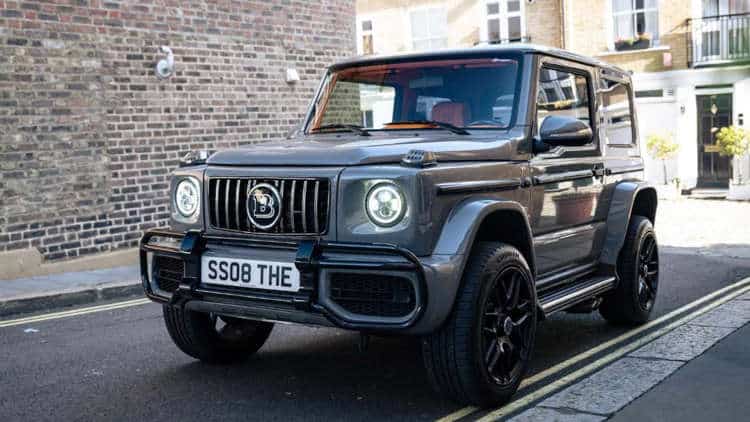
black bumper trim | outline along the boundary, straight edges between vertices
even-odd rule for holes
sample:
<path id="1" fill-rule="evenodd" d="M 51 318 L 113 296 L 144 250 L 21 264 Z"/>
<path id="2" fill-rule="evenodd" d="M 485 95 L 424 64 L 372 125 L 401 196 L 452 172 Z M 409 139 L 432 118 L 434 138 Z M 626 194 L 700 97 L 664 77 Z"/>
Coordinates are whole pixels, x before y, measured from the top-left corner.
<path id="1" fill-rule="evenodd" d="M 182 307 L 188 302 L 210 299 L 211 303 L 218 306 L 223 298 L 232 301 L 231 306 L 239 312 L 244 308 L 244 314 L 252 314 L 254 306 L 279 306 L 280 312 L 290 311 L 323 315 L 334 325 L 342 328 L 369 331 L 390 331 L 410 328 L 421 318 L 427 306 L 427 292 L 424 270 L 417 257 L 410 251 L 392 244 L 366 244 L 305 240 L 294 242 L 204 235 L 201 231 L 190 231 L 183 233 L 162 229 L 154 229 L 146 232 L 140 241 L 140 263 L 142 284 L 147 297 L 154 301 Z M 363 315 L 355 320 L 349 319 L 317 301 L 320 269 L 343 270 L 403 271 L 415 273 L 419 292 L 415 310 L 408 319 L 396 322 L 368 321 L 368 317 Z M 296 250 L 295 265 L 300 272 L 300 290 L 293 295 L 285 295 L 255 291 L 241 291 L 217 288 L 206 289 L 201 286 L 200 273 L 201 257 L 209 241 L 239 247 Z M 182 259 L 185 263 L 185 273 L 177 290 L 169 297 L 160 295 L 151 288 L 152 275 L 148 273 L 148 257 L 150 253 Z M 350 260 L 325 258 L 324 253 L 335 253 L 368 256 L 368 260 Z M 172 238 L 180 241 L 179 249 L 149 243 L 155 238 Z M 406 261 L 393 262 L 372 260 L 372 255 L 397 256 Z"/>

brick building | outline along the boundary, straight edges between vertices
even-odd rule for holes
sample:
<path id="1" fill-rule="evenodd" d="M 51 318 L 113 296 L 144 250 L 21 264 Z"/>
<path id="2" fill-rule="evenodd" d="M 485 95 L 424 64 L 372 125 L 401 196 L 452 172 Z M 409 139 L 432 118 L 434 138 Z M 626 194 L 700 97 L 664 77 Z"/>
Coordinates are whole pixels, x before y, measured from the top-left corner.
<path id="1" fill-rule="evenodd" d="M 142 0 L 120 1 L 89 0 L 27 1 L 0 0 L 0 269 L 10 252 L 37 251 L 49 261 L 136 246 L 142 230 L 165 223 L 168 216 L 168 173 L 190 148 L 224 148 L 282 138 L 300 119 L 326 65 L 354 53 L 355 2 L 348 0 L 198 1 Z M 174 53 L 174 74 L 162 80 L 155 75 L 155 64 L 166 56 L 159 48 L 167 45 Z M 286 69 L 296 69 L 301 79 L 296 83 L 287 83 Z"/>
<path id="2" fill-rule="evenodd" d="M 668 179 L 679 179 L 682 188 L 689 190 L 698 187 L 727 187 L 731 178 L 742 167 L 744 176 L 750 174 L 748 160 L 737 162 L 720 156 L 714 144 L 714 128 L 735 124 L 747 126 L 750 113 L 750 0 L 357 0 L 357 29 L 358 51 L 363 54 L 396 52 L 446 47 L 470 47 L 479 43 L 523 41 L 562 48 L 598 58 L 633 72 L 642 143 L 651 134 L 669 133 L 681 145 L 677 157 L 669 162 L 667 168 Z M 656 183 L 664 183 L 663 166 L 646 155 L 646 175 Z"/>

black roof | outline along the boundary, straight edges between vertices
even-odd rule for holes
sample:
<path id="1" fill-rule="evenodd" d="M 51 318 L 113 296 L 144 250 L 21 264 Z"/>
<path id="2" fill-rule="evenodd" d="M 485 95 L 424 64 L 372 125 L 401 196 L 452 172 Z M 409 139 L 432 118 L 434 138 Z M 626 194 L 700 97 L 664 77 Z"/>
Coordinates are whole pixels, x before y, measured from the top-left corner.
<path id="1" fill-rule="evenodd" d="M 510 44 L 481 44 L 473 47 L 404 53 L 388 55 L 371 55 L 354 57 L 334 64 L 330 68 L 337 69 L 346 67 L 419 60 L 427 60 L 483 56 L 500 53 L 507 54 L 525 54 L 529 53 L 540 54 L 560 58 L 607 69 L 616 73 L 629 74 L 622 69 L 594 58 L 575 53 L 562 49 L 533 44 L 514 43 Z"/>

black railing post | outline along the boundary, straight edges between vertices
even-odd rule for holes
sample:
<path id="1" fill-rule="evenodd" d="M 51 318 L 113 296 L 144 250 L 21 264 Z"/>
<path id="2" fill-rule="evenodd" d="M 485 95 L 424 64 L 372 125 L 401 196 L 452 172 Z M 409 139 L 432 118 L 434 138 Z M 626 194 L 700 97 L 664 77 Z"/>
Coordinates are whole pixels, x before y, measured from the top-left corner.
<path id="1" fill-rule="evenodd" d="M 711 16 L 687 20 L 687 42 L 688 64 L 691 68 L 696 65 L 742 61 L 750 61 L 750 13 L 742 13 Z"/>

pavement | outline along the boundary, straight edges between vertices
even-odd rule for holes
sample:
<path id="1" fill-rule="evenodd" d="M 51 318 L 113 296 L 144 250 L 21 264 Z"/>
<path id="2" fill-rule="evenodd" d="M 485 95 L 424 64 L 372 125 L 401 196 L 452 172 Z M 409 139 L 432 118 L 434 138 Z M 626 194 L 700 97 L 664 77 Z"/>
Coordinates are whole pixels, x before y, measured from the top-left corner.
<path id="1" fill-rule="evenodd" d="M 143 292 L 140 286 L 139 266 L 132 265 L 96 270 L 82 271 L 7 280 L 0 280 L 0 317 L 5 317 L 10 315 L 35 312 L 69 306 L 75 306 L 97 302 L 138 296 L 142 296 Z"/>
<path id="2" fill-rule="evenodd" d="M 474 409 L 443 400 L 432 393 L 422 367 L 419 340 L 405 338 L 373 338 L 367 351 L 358 351 L 358 335 L 344 330 L 277 324 L 267 344 L 246 364 L 228 367 L 204 365 L 184 355 L 172 344 L 162 323 L 160 306 L 140 299 L 122 301 L 100 294 L 98 304 L 61 308 L 50 305 L 45 311 L 0 318 L 0 421 L 33 420 L 199 420 L 212 419 L 237 420 L 461 420 L 654 420 L 665 421 L 742 420 L 748 414 L 747 381 L 750 377 L 750 294 L 740 289 L 750 289 L 750 232 L 744 221 L 750 213 L 750 203 L 741 208 L 723 201 L 663 201 L 657 217 L 657 232 L 661 245 L 661 287 L 652 322 L 636 329 L 609 326 L 596 314 L 558 314 L 540 325 L 530 373 L 513 401 L 500 409 Z M 88 291 L 114 282 L 112 274 L 89 274 Z M 61 277 L 71 289 L 84 277 Z M 7 303 L 5 292 L 4 281 L 0 283 L 0 297 Z M 122 269 L 122 274 L 137 275 L 137 271 Z M 55 284 L 55 278 L 43 280 Z"/>

